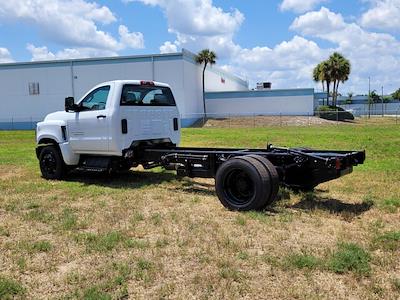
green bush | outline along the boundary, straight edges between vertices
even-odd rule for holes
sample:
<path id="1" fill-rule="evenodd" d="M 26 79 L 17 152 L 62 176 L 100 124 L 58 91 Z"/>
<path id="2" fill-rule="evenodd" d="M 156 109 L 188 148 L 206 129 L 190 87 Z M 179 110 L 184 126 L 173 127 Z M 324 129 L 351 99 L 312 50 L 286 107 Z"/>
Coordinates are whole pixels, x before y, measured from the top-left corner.
<path id="1" fill-rule="evenodd" d="M 324 119 L 336 121 L 339 121 L 354 120 L 354 118 L 353 114 L 347 111 L 340 107 L 334 106 L 321 106 L 317 108 L 317 116 Z"/>

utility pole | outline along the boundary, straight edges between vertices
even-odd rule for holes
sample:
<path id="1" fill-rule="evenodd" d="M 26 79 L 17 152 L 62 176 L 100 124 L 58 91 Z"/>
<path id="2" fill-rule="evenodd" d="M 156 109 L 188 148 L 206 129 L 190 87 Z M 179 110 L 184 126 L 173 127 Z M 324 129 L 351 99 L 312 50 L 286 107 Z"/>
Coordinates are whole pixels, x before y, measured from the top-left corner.
<path id="1" fill-rule="evenodd" d="M 384 115 L 384 105 L 383 107 L 384 103 L 384 98 L 383 100 L 384 96 L 384 88 L 382 85 L 382 96 L 381 100 L 382 110 L 382 118 Z"/>
<path id="2" fill-rule="evenodd" d="M 368 100 L 368 118 L 370 118 L 371 112 L 371 102 L 370 95 L 371 97 L 370 84 L 370 75 L 368 78 L 369 85 Z"/>

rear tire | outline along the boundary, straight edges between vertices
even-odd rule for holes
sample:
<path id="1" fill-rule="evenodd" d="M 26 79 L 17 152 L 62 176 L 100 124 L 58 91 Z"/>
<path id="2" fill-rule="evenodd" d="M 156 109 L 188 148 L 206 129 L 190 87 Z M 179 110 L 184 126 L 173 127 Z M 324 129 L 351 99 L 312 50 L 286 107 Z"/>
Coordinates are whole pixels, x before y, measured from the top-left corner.
<path id="1" fill-rule="evenodd" d="M 41 150 L 39 158 L 40 169 L 42 174 L 43 178 L 48 179 L 61 179 L 65 176 L 66 170 L 66 166 L 59 150 L 56 146 L 46 146 Z"/>
<path id="2" fill-rule="evenodd" d="M 254 210 L 262 210 L 270 201 L 269 199 L 271 195 L 271 182 L 269 173 L 262 163 L 252 157 L 245 156 L 241 157 L 235 157 L 222 164 L 217 171 L 215 181 L 216 179 L 216 192 L 221 203 L 227 208 L 231 210 L 243 211 Z"/>
<path id="3" fill-rule="evenodd" d="M 267 170 L 270 176 L 271 184 L 272 188 L 271 189 L 271 194 L 269 198 L 269 203 L 267 204 L 270 204 L 276 200 L 279 190 L 279 175 L 277 171 L 275 166 L 266 158 L 262 156 L 258 155 L 250 155 L 247 157 L 251 157 L 257 160 L 262 163 Z"/>

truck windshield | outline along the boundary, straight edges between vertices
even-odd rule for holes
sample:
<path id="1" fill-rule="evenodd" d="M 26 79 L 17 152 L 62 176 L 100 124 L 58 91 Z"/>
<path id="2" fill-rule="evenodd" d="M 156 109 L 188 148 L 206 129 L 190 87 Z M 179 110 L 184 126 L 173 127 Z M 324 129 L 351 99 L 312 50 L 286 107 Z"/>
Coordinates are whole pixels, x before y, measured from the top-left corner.
<path id="1" fill-rule="evenodd" d="M 122 93 L 120 102 L 121 106 L 176 106 L 175 101 L 172 93 L 169 87 L 164 87 L 154 86 L 134 85 L 124 85 Z"/>

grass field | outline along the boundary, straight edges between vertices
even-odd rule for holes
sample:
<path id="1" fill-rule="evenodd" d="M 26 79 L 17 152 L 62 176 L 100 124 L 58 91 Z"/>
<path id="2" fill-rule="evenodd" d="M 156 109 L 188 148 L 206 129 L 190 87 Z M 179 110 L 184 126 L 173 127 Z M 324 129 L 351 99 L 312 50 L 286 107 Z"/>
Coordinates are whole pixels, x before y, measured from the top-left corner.
<path id="1" fill-rule="evenodd" d="M 282 188 L 279 201 L 264 212 L 241 213 L 228 211 L 222 207 L 214 193 L 213 180 L 178 178 L 171 172 L 131 170 L 129 174 L 110 178 L 100 176 L 74 175 L 63 181 L 47 181 L 41 178 L 34 152 L 34 132 L 0 132 L 0 299 L 22 298 L 33 299 L 186 299 L 190 298 L 203 299 L 400 299 L 400 125 L 358 125 L 351 126 L 323 126 L 219 129 L 183 129 L 183 146 L 200 146 L 264 147 L 267 142 L 283 146 L 304 146 L 328 149 L 367 149 L 367 159 L 364 165 L 356 167 L 353 173 L 340 179 L 318 186 L 314 193 L 296 194 Z"/>

